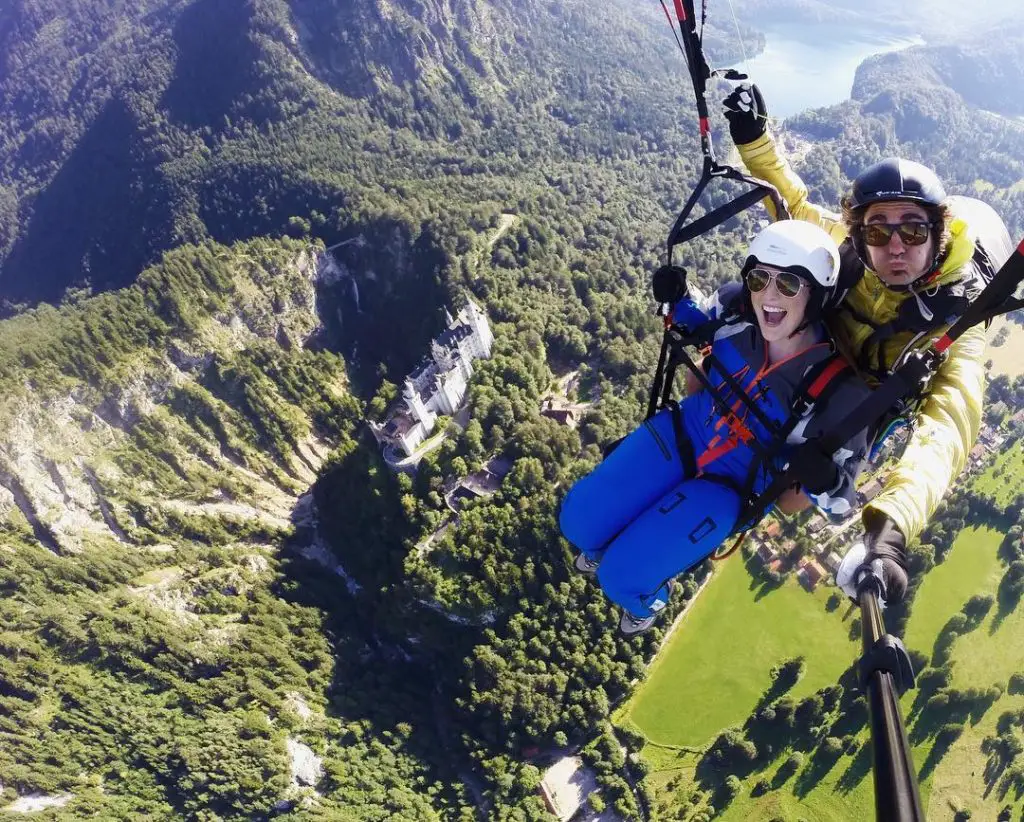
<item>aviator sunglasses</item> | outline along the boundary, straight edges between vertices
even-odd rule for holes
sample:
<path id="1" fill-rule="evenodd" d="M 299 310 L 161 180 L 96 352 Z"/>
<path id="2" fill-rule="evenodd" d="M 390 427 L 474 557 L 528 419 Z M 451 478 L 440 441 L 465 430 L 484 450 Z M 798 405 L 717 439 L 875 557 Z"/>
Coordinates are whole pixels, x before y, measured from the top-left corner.
<path id="1" fill-rule="evenodd" d="M 913 222 L 885 223 L 879 222 L 864 224 L 861 229 L 861 235 L 866 245 L 876 247 L 886 246 L 890 241 L 893 234 L 898 232 L 901 240 L 906 246 L 918 246 L 923 244 L 928 240 L 931 228 L 936 224 L 929 222 Z"/>
<path id="2" fill-rule="evenodd" d="M 791 298 L 796 296 L 805 285 L 805 281 L 796 274 L 788 271 L 776 272 L 756 267 L 748 271 L 744 279 L 750 292 L 756 293 L 764 290 L 772 280 L 775 280 L 777 291 L 784 297 Z"/>

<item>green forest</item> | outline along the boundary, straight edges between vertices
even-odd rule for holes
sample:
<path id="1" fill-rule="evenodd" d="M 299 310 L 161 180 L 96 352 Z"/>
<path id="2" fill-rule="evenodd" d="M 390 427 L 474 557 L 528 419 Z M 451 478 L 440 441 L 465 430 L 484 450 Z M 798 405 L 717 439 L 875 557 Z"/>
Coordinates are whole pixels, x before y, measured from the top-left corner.
<path id="1" fill-rule="evenodd" d="M 0 810 L 19 797 L 55 797 L 40 819 L 552 819 L 537 790 L 544 769 L 561 752 L 577 750 L 598 776 L 592 806 L 628 819 L 705 819 L 741 788 L 716 776 L 725 764 L 761 796 L 789 788 L 760 773 L 775 751 L 834 758 L 859 746 L 865 717 L 850 676 L 799 703 L 784 695 L 803 669 L 784 658 L 759 713 L 710 740 L 692 783 L 666 786 L 638 728 L 612 720 L 644 681 L 672 620 L 713 576 L 710 562 L 685 578 L 660 628 L 631 643 L 615 634 L 616 617 L 592 582 L 572 573 L 555 518 L 563 491 L 641 418 L 658 351 L 659 327 L 649 295 L 650 274 L 664 259 L 665 234 L 701 171 L 695 107 L 683 64 L 658 4 L 612 0 L 596 15 L 577 3 L 512 0 L 247 0 L 14 0 L 0 8 L 0 416 Z M 795 163 L 817 202 L 835 206 L 859 168 L 894 152 L 933 165 L 952 191 L 991 202 L 1017 239 L 1024 230 L 1024 130 L 1014 96 L 997 91 L 1024 82 L 1018 39 L 987 36 L 956 46 L 922 46 L 869 60 L 858 69 L 851 100 L 773 126 L 809 147 Z M 446 318 L 470 297 L 485 309 L 496 338 L 491 358 L 474 364 L 464 427 L 448 420 L 445 440 L 410 473 L 391 471 L 365 423 L 389 409 Z M 966 488 L 951 498 L 912 553 L 920 580 L 941 564 L 964 526 L 985 524 L 1002 532 L 998 608 L 1010 614 L 1021 594 L 1020 502 Z M 682 249 L 678 259 L 705 291 L 734 276 L 761 212 L 752 211 Z M 720 64 L 766 45 L 755 19 L 712 4 L 704 32 L 709 58 Z M 954 691 L 947 657 L 928 655 L 921 700 L 927 712 L 954 703 L 963 722 L 992 694 Z M 497 493 L 452 512 L 444 501 L 451 484 L 498 459 L 511 466 Z M 542 400 L 575 373 L 571 399 L 588 407 L 575 429 L 540 414 Z M 1022 769 L 1015 714 L 984 742 L 998 768 Z M 989 403 L 1004 403 L 1007 418 L 1024 405 L 1020 377 L 992 380 Z M 729 136 L 716 107 L 727 84 L 713 85 L 713 138 L 724 157 Z M 973 611 L 943 633 L 949 644 L 981 623 Z M 722 204 L 735 190 L 716 181 L 704 205 Z M 895 631 L 906 626 L 914 600 L 889 614 Z M 294 770 L 302 756 L 318 763 L 312 775 Z M 805 540 L 803 519 L 785 525 Z"/>

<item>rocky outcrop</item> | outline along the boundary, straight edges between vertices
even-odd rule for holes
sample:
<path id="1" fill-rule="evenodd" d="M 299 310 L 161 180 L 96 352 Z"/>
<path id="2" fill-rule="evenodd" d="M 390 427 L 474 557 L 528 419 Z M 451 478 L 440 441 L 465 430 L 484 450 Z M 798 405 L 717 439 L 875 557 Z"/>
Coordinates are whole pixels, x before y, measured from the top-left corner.
<path id="1" fill-rule="evenodd" d="M 322 759 L 316 755 L 310 747 L 289 737 L 286 741 L 287 748 L 291 763 L 293 786 L 302 786 L 315 787 L 323 776 L 323 770 Z"/>
<path id="2" fill-rule="evenodd" d="M 37 794 L 28 794 L 17 799 L 6 806 L 0 807 L 0 811 L 8 813 L 27 814 L 38 812 L 51 808 L 59 808 L 65 806 L 70 800 L 74 798 L 72 794 L 65 793 L 52 796 Z"/>
<path id="3" fill-rule="evenodd" d="M 214 360 L 229 363 L 236 353 L 260 341 L 286 341 L 285 350 L 300 349 L 321 329 L 317 308 L 317 283 L 334 275 L 330 256 L 313 246 L 291 254 L 248 255 L 244 246 L 236 250 L 231 313 L 219 313 L 186 336 L 171 337 L 159 348 L 140 350 L 125 379 L 102 394 L 86 383 L 46 396 L 30 390 L 6 401 L 0 445 L 0 520 L 21 522 L 39 544 L 56 553 L 75 553 L 90 543 L 132 543 L 135 522 L 126 503 L 183 515 L 257 522 L 272 528 L 287 528 L 296 493 L 289 481 L 282 487 L 282 475 L 254 469 L 223 444 L 210 440 L 210 431 L 179 417 L 168 402 L 176 390 L 190 386 L 199 387 Z M 243 502 L 220 496 L 171 498 L 119 465 L 118 455 L 139 447 L 134 437 L 139 426 L 151 419 L 159 421 L 165 463 L 172 466 L 184 488 L 208 486 L 211 473 L 253 491 Z M 331 448 L 311 433 L 297 444 L 283 475 L 311 485 Z M 279 406 L 293 416 L 298 410 L 281 397 Z"/>

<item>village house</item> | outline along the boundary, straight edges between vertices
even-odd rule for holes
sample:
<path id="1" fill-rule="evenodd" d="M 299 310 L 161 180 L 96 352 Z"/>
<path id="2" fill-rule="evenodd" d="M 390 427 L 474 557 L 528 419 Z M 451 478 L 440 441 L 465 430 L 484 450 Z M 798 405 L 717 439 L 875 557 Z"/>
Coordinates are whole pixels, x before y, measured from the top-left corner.
<path id="1" fill-rule="evenodd" d="M 824 561 L 827 568 L 834 574 L 837 572 L 842 560 L 838 553 L 832 551 L 827 554 Z"/>
<path id="2" fill-rule="evenodd" d="M 973 467 L 977 467 L 982 463 L 989 453 L 987 448 L 982 444 L 979 443 L 974 446 L 971 451 L 969 457 L 969 464 Z"/>
<path id="3" fill-rule="evenodd" d="M 1005 417 L 1009 410 L 1005 402 L 1000 400 L 995 403 L 988 409 L 988 413 L 993 416 L 997 416 L 1001 418 Z"/>
<path id="4" fill-rule="evenodd" d="M 866 504 L 874 499 L 882 491 L 882 486 L 878 479 L 875 478 L 870 480 L 858 489 L 858 493 L 862 505 Z"/>
<path id="5" fill-rule="evenodd" d="M 771 547 L 768 543 L 764 543 L 757 549 L 756 556 L 759 558 L 763 565 L 767 566 L 779 558 L 778 552 Z"/>
<path id="6" fill-rule="evenodd" d="M 819 533 L 822 530 L 828 525 L 827 519 L 818 511 L 815 514 L 807 525 L 807 532 L 812 535 Z"/>
<path id="7" fill-rule="evenodd" d="M 541 414 L 571 428 L 575 428 L 578 421 L 577 416 L 577 412 L 571 408 L 555 406 L 554 402 L 550 399 L 543 401 Z"/>
<path id="8" fill-rule="evenodd" d="M 825 569 L 814 560 L 805 560 L 801 562 L 797 577 L 807 590 L 813 591 L 819 583 L 826 575 Z"/>
<path id="9" fill-rule="evenodd" d="M 499 489 L 504 478 L 511 469 L 511 463 L 502 459 L 494 459 L 481 470 L 469 475 L 453 485 L 452 489 L 445 494 L 445 500 L 451 510 L 458 513 L 466 503 L 472 500 L 491 496 Z"/>

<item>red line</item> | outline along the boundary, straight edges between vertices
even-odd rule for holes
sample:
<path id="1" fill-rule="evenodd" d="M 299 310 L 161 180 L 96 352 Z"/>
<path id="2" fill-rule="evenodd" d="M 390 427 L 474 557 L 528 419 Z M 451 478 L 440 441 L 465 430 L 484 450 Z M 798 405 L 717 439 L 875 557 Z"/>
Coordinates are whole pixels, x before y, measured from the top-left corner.
<path id="1" fill-rule="evenodd" d="M 705 135 L 709 133 L 710 129 L 709 121 L 707 117 L 701 117 L 699 121 L 700 130 L 700 134 Z"/>
<path id="2" fill-rule="evenodd" d="M 679 22 L 685 22 L 687 18 L 684 7 L 683 8 L 682 0 L 674 0 L 675 9 Z"/>
<path id="3" fill-rule="evenodd" d="M 847 362 L 841 358 L 837 358 L 831 363 L 825 369 L 810 386 L 807 393 L 812 399 L 816 399 L 824 389 L 829 382 L 839 373 L 847 367 Z"/>
<path id="4" fill-rule="evenodd" d="M 1024 255 L 1024 241 L 1023 239 L 1017 249 L 1017 252 L 1023 255 Z"/>
<path id="5" fill-rule="evenodd" d="M 935 348 L 938 353 L 942 353 L 952 345 L 953 340 L 949 338 L 948 333 L 936 342 Z"/>

